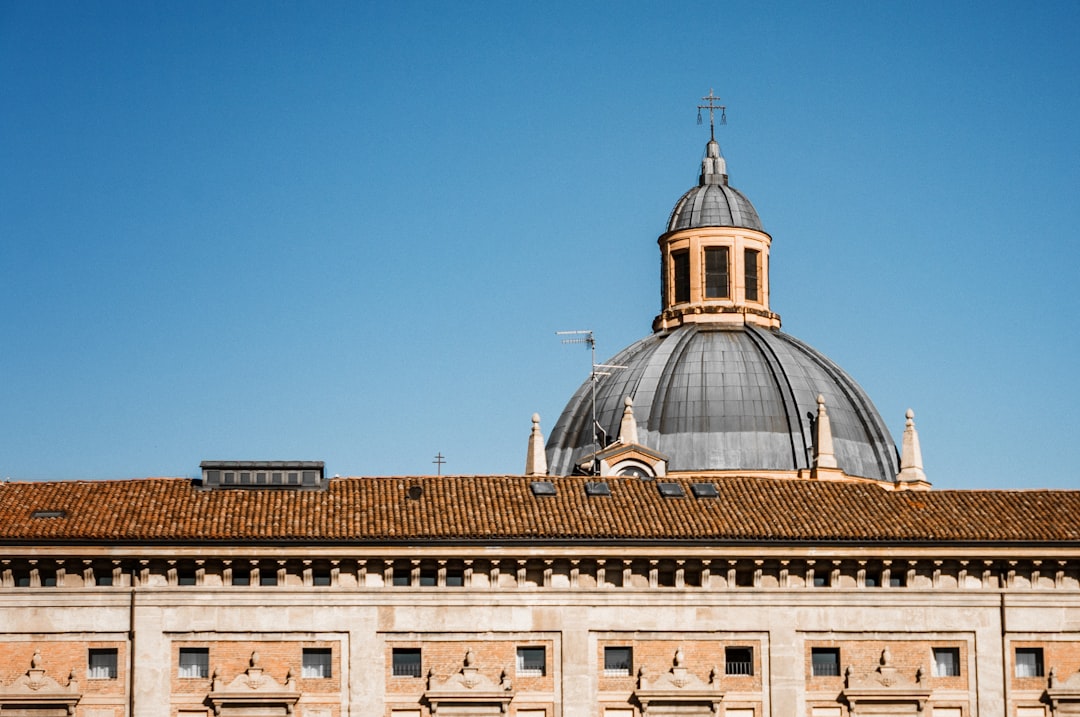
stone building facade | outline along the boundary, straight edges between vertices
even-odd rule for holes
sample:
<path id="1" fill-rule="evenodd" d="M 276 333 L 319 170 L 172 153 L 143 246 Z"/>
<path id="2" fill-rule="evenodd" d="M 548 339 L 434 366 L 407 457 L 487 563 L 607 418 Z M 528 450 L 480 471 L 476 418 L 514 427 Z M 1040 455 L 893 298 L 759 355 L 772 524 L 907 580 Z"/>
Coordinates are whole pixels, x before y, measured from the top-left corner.
<path id="1" fill-rule="evenodd" d="M 863 482 L 710 476 L 607 477 L 608 496 L 587 493 L 597 477 L 448 477 L 332 479 L 312 489 L 211 489 L 187 479 L 54 483 L 9 483 L 0 488 L 0 714 L 153 715 L 381 715 L 388 717 L 489 714 L 529 717 L 628 717 L 651 714 L 798 715 L 905 714 L 1050 716 L 1080 704 L 1080 691 L 1064 688 L 1080 666 L 1080 492 L 891 491 Z M 696 497 L 701 484 L 713 485 L 716 497 Z M 25 688 L 37 669 L 46 688 Z M 555 487 L 553 496 L 533 491 L 538 482 Z"/>
<path id="2" fill-rule="evenodd" d="M 650 335 L 615 356 L 572 397 L 546 445 L 535 416 L 523 475 L 326 478 L 318 462 L 205 462 L 201 478 L 0 484 L 0 715 L 99 717 L 266 717 L 851 717 L 866 715 L 953 717 L 1051 717 L 1080 713 L 1080 491 L 931 491 L 910 411 L 899 452 L 868 396 L 839 367 L 804 343 L 779 331 L 780 318 L 769 305 L 769 237 L 749 199 L 729 185 L 725 160 L 711 137 L 697 185 L 679 199 L 660 238 L 662 301 Z"/>

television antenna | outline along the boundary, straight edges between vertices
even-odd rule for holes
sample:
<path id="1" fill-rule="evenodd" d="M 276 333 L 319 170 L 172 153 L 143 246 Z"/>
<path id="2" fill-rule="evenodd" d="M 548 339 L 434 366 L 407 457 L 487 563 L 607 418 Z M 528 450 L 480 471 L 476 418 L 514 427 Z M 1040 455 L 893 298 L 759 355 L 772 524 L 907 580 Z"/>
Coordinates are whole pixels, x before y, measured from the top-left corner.
<path id="1" fill-rule="evenodd" d="M 612 364 L 597 364 L 596 359 L 596 342 L 593 330 L 571 330 L 569 331 L 557 331 L 556 335 L 567 337 L 560 340 L 564 344 L 588 344 L 591 354 L 591 369 L 590 373 L 591 395 L 592 452 L 594 457 L 590 469 L 592 476 L 599 473 L 599 460 L 596 456 L 601 448 L 607 443 L 607 433 L 600 425 L 597 420 L 596 409 L 596 397 L 597 385 L 601 377 L 611 375 L 612 371 L 629 367 Z M 603 433 L 603 445 L 599 440 Z"/>

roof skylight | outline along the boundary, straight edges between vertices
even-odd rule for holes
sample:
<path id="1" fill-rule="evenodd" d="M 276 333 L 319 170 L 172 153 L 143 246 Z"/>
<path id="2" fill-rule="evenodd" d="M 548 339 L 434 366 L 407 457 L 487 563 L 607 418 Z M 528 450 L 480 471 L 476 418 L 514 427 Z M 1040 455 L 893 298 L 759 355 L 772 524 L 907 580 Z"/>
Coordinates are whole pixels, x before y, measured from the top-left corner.
<path id="1" fill-rule="evenodd" d="M 556 489 L 554 483 L 551 481 L 543 480 L 531 481 L 530 488 L 534 496 L 541 497 L 556 496 Z"/>
<path id="2" fill-rule="evenodd" d="M 691 490 L 696 498 L 718 498 L 719 496 L 716 486 L 712 483 L 693 483 L 691 486 Z"/>
<path id="3" fill-rule="evenodd" d="M 661 495 L 666 498 L 679 498 L 686 497 L 685 491 L 680 484 L 672 482 L 658 482 L 657 487 Z"/>

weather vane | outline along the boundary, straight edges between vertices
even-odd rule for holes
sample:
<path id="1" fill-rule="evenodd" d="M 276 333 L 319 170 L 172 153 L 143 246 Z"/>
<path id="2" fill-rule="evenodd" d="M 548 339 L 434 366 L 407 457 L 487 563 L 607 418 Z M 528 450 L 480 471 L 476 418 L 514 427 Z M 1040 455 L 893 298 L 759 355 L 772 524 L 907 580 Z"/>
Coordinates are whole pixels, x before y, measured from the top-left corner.
<path id="1" fill-rule="evenodd" d="M 726 106 L 717 104 L 720 98 L 714 95 L 712 87 L 709 94 L 710 95 L 700 98 L 708 104 L 698 104 L 697 124 L 702 124 L 702 109 L 709 109 L 710 129 L 710 139 L 715 140 L 714 127 L 714 114 L 716 110 L 720 110 L 720 125 L 726 125 Z"/>

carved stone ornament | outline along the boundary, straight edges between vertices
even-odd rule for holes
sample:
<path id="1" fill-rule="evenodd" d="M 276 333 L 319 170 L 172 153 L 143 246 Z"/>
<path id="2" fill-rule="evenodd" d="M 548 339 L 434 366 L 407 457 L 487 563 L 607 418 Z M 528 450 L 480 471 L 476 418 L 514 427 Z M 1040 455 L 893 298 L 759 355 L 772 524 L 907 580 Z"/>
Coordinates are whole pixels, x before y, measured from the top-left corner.
<path id="1" fill-rule="evenodd" d="M 877 668 L 858 677 L 850 665 L 845 672 L 845 686 L 840 698 L 848 704 L 851 717 L 857 715 L 896 715 L 921 713 L 932 691 L 922 684 L 923 671 L 921 667 L 917 669 L 913 679 L 900 673 L 892 663 L 891 654 L 887 647 L 883 650 Z"/>
<path id="2" fill-rule="evenodd" d="M 62 685 L 56 680 L 46 674 L 46 670 L 42 666 L 42 657 L 40 651 L 35 651 L 31 660 L 30 669 L 7 686 L 0 686 L 0 713 L 28 710 L 41 717 L 58 717 L 75 715 L 75 709 L 82 696 L 73 669 L 68 676 L 66 684 Z"/>
<path id="3" fill-rule="evenodd" d="M 226 685 L 221 678 L 217 668 L 213 672 L 211 691 L 207 698 L 217 716 L 228 715 L 232 713 L 247 715 L 251 714 L 288 716 L 293 714 L 295 706 L 300 696 L 291 668 L 287 672 L 284 683 L 280 683 L 264 671 L 260 665 L 258 652 L 253 652 L 249 661 L 249 667 Z"/>
<path id="4" fill-rule="evenodd" d="M 471 649 L 466 650 L 461 669 L 444 680 L 439 680 L 433 672 L 429 670 L 424 700 L 428 703 L 432 717 L 456 717 L 463 715 L 505 714 L 514 694 L 513 685 L 506 669 L 501 670 L 499 682 L 482 673 L 476 662 L 475 655 Z"/>
<path id="5" fill-rule="evenodd" d="M 1046 693 L 1055 717 L 1080 715 L 1080 671 L 1075 672 L 1064 680 L 1058 679 L 1056 668 L 1051 668 L 1048 679 L 1048 688 Z"/>
<path id="6" fill-rule="evenodd" d="M 691 715 L 697 712 L 704 714 L 718 714 L 723 696 L 718 680 L 718 672 L 715 667 L 711 668 L 707 681 L 697 677 L 685 664 L 685 656 L 680 648 L 675 653 L 671 669 L 651 679 L 642 667 L 638 674 L 637 687 L 632 698 L 640 705 L 643 716 L 662 717 L 668 714 Z"/>

